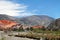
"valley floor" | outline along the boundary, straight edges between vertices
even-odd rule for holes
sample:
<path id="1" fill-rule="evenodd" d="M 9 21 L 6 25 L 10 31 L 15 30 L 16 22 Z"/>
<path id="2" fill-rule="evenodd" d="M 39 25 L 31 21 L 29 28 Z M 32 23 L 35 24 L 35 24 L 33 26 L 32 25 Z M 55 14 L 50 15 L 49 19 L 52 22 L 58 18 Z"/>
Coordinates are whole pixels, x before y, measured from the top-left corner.
<path id="1" fill-rule="evenodd" d="M 12 35 L 12 33 L 10 33 L 7 34 L 2 31 L 0 31 L 0 40 L 32 40 L 34 39 L 24 38 L 20 37 L 8 36 L 10 34 Z M 17 35 L 16 31 L 15 33 L 14 31 L 13 34 Z"/>
<path id="2" fill-rule="evenodd" d="M 49 40 L 47 39 L 51 40 L 49 39 L 56 40 L 54 39 L 59 40 L 60 40 L 60 33 L 54 32 L 56 33 L 52 32 L 46 32 L 40 33 L 30 32 L 32 31 L 28 32 L 16 32 L 14 31 L 6 33 L 2 31 L 0 31 L 0 40 L 36 40 L 34 39 L 39 40 L 47 40 L 45 39 Z"/>

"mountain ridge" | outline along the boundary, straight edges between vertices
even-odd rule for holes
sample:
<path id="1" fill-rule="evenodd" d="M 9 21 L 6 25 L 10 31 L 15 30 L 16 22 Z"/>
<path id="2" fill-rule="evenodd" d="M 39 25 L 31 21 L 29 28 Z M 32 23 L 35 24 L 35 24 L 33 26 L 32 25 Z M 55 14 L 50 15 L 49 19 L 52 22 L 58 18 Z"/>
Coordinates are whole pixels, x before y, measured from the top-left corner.
<path id="1" fill-rule="evenodd" d="M 0 14 L 0 20 L 9 20 L 14 21 L 21 24 L 28 26 L 32 26 L 39 25 L 43 26 L 48 27 L 49 24 L 53 21 L 54 21 L 54 18 L 50 17 L 46 15 L 34 15 L 26 17 L 19 18 L 6 15 Z"/>
<path id="2" fill-rule="evenodd" d="M 45 24 L 47 23 L 48 24 L 55 19 L 54 18 L 45 15 L 45 16 L 42 16 L 42 15 L 33 15 L 33 16 L 28 16 L 28 17 L 21 18 L 20 20 L 24 22 L 24 24 L 26 24 L 29 25 L 30 24 L 30 25 L 36 25 L 37 24 L 37 25 L 40 25 L 40 24 L 44 26 L 46 25 L 43 25 L 43 22 L 45 22 L 46 21 L 46 23 L 44 23 Z M 47 21 L 49 21 L 47 22 Z M 42 24 L 41 23 L 42 23 Z"/>

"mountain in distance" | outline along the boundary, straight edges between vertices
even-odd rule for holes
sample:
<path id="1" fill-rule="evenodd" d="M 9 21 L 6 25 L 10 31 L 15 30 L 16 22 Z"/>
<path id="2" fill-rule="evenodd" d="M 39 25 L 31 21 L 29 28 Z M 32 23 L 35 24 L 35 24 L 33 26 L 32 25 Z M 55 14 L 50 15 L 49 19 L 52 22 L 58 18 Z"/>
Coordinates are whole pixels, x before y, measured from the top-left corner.
<path id="1" fill-rule="evenodd" d="M 59 18 L 55 20 L 47 27 L 47 29 L 54 30 L 60 30 L 60 18 Z"/>
<path id="2" fill-rule="evenodd" d="M 13 27 L 15 24 L 15 26 L 18 25 L 17 23 L 9 20 L 0 20 L 0 30 L 8 29 Z"/>
<path id="3" fill-rule="evenodd" d="M 20 21 L 20 19 L 15 17 L 9 16 L 4 14 L 0 14 L 0 20 L 7 20 L 14 21 L 19 23 Z"/>
<path id="4" fill-rule="evenodd" d="M 39 25 L 47 27 L 53 20 L 54 22 L 54 18 L 44 15 L 32 15 L 34 16 L 30 16 L 22 18 L 19 20 L 22 21 L 25 25 L 32 26 Z"/>
<path id="5" fill-rule="evenodd" d="M 34 15 L 26 17 L 19 18 L 6 15 L 0 14 L 0 20 L 7 20 L 14 21 L 21 24 L 28 26 L 34 26 L 39 25 L 47 27 L 53 20 L 54 22 L 54 18 L 44 15 Z"/>

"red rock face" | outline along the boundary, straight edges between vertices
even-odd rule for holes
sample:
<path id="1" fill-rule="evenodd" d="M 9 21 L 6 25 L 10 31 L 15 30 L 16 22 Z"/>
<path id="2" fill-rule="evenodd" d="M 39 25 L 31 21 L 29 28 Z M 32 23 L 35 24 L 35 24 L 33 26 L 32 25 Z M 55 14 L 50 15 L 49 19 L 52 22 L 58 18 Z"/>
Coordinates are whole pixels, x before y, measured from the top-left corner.
<path id="1" fill-rule="evenodd" d="M 5 29 L 13 27 L 12 26 L 17 24 L 17 23 L 12 21 L 6 20 L 0 20 L 0 29 Z"/>
<path id="2" fill-rule="evenodd" d="M 35 25 L 37 26 L 33 26 L 32 28 L 43 28 L 45 26 Z"/>

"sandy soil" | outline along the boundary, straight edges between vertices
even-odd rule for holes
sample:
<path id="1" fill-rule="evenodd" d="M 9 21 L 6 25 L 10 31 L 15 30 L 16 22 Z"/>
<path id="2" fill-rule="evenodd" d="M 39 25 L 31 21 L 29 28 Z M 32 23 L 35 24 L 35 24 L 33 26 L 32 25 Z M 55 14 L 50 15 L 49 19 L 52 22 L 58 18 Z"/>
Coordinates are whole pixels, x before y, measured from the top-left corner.
<path id="1" fill-rule="evenodd" d="M 12 36 L 8 36 L 8 34 L 7 34 L 2 31 L 0 31 L 0 40 L 4 39 L 5 40 L 34 40 L 32 39 L 26 38 L 16 37 Z M 15 34 L 17 34 L 16 32 Z"/>

